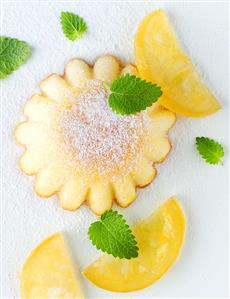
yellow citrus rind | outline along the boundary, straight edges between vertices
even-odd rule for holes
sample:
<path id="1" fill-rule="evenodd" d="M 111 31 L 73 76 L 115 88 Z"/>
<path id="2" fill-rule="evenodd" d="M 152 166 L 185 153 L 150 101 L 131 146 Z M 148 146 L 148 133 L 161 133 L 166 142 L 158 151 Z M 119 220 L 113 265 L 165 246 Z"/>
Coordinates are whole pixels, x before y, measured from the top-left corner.
<path id="1" fill-rule="evenodd" d="M 140 77 L 157 84 L 161 86 L 163 91 L 163 95 L 158 102 L 168 109 L 178 114 L 194 117 L 206 116 L 215 112 L 221 108 L 220 104 L 215 97 L 204 83 L 193 65 L 191 60 L 183 51 L 179 44 L 175 33 L 165 13 L 161 10 L 156 10 L 145 17 L 139 26 L 135 38 L 135 60 Z"/>
<path id="2" fill-rule="evenodd" d="M 84 298 L 78 281 L 75 275 L 75 271 L 65 245 L 63 237 L 60 233 L 56 233 L 44 241 L 36 248 L 34 250 L 26 261 L 21 272 L 20 278 L 21 284 L 21 299 L 28 299 L 43 298 L 50 299 L 56 298 L 58 299 L 69 298 L 82 299 Z"/>
<path id="3" fill-rule="evenodd" d="M 106 254 L 100 257 L 86 268 L 82 273 L 94 284 L 103 289 L 115 292 L 129 292 L 142 289 L 152 284 L 162 276 L 172 265 L 175 261 L 181 249 L 185 232 L 185 217 L 182 208 L 175 197 L 169 199 L 158 208 L 154 213 L 144 220 L 136 224 L 132 230 L 136 238 L 139 249 L 139 254 L 137 258 L 127 260 L 116 258 Z"/>

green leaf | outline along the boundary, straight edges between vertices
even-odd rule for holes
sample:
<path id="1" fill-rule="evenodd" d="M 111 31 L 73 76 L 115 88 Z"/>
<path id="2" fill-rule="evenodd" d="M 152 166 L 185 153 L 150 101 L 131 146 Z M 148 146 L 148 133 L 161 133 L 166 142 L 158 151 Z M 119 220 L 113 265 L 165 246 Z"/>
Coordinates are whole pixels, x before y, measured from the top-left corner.
<path id="1" fill-rule="evenodd" d="M 110 210 L 102 214 L 99 220 L 91 224 L 89 228 L 88 233 L 89 237 L 96 248 L 101 250 L 116 257 L 129 259 L 138 256 L 138 249 L 136 240 L 125 220 L 122 215 L 116 211 Z"/>
<path id="2" fill-rule="evenodd" d="M 156 85 L 141 79 L 133 75 L 126 74 L 113 81 L 110 87 L 109 105 L 113 111 L 119 114 L 125 115 L 134 114 L 143 110 L 152 105 L 162 94 L 161 88 Z"/>
<path id="3" fill-rule="evenodd" d="M 29 45 L 25 42 L 17 39 L 8 37 L 0 36 L 0 79 L 3 79 L 16 70 L 27 60 L 30 54 L 30 49 Z"/>
<path id="4" fill-rule="evenodd" d="M 87 25 L 83 18 L 78 15 L 75 14 L 70 12 L 61 12 L 61 23 L 63 32 L 68 39 L 72 41 L 76 40 L 78 38 L 82 37 L 83 35 L 87 30 Z"/>
<path id="5" fill-rule="evenodd" d="M 212 164 L 219 164 L 223 165 L 223 162 L 221 158 L 224 156 L 224 150 L 221 144 L 212 139 L 211 139 L 207 137 L 196 137 L 196 146 L 198 151 L 202 157 L 207 163 Z"/>

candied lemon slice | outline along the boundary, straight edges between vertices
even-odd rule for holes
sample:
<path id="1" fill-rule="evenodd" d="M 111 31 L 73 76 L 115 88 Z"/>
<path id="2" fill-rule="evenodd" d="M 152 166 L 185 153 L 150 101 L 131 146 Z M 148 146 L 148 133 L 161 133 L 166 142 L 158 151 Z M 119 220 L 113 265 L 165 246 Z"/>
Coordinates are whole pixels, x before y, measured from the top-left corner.
<path id="1" fill-rule="evenodd" d="M 107 255 L 102 256 L 84 270 L 83 273 L 92 283 L 104 289 L 116 292 L 128 292 L 142 289 L 150 285 L 161 277 L 169 268 L 173 263 L 178 255 L 181 248 L 184 236 L 185 226 L 185 218 L 182 210 L 176 198 L 170 198 L 155 211 L 151 216 L 137 224 L 133 229 L 139 248 L 139 257 L 129 260 L 123 260 Z"/>
<path id="2" fill-rule="evenodd" d="M 145 79 L 158 84 L 163 88 L 163 95 L 158 102 L 175 113 L 188 116 L 197 117 L 208 115 L 215 112 L 220 109 L 220 105 L 214 96 L 201 80 L 190 59 L 182 50 L 177 40 L 175 33 L 166 16 L 162 10 L 158 10 L 148 15 L 147 15 L 141 23 L 136 34 L 135 41 L 135 53 L 136 63 L 140 76 Z"/>
<path id="3" fill-rule="evenodd" d="M 23 267 L 21 275 L 21 297 L 26 299 L 49 298 L 83 298 L 77 279 L 75 275 L 72 263 L 66 249 L 62 235 L 58 233 L 53 235 L 44 241 L 35 249 L 27 260 Z"/>

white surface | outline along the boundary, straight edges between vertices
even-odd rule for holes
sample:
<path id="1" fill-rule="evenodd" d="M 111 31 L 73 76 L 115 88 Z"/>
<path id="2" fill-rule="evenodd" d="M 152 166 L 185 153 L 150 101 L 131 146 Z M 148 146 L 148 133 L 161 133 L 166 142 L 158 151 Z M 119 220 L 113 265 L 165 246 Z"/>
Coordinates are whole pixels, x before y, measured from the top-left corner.
<path id="1" fill-rule="evenodd" d="M 4 269 L 3 286 L 3 298 L 14 298 L 19 296 L 19 284 L 18 275 L 23 262 L 34 247 L 47 236 L 61 229 L 69 232 L 70 240 L 75 249 L 75 258 L 81 269 L 94 259 L 99 253 L 92 247 L 86 236 L 87 227 L 91 221 L 95 219 L 86 206 L 75 212 L 62 211 L 55 197 L 47 200 L 39 199 L 33 191 L 32 185 L 33 179 L 22 174 L 17 163 L 22 150 L 13 140 L 12 132 L 17 123 L 23 119 L 22 110 L 27 98 L 34 93 L 40 81 L 50 73 L 63 71 L 64 62 L 74 57 L 80 57 L 93 63 L 97 56 L 107 53 L 115 54 L 125 61 L 134 61 L 133 48 L 133 38 L 138 24 L 146 13 L 160 7 L 165 8 L 186 50 L 190 54 L 223 106 L 221 111 L 207 118 L 195 119 L 179 117 L 176 125 L 171 132 L 171 139 L 174 146 L 170 156 L 164 164 L 157 166 L 159 176 L 150 186 L 140 191 L 137 199 L 129 208 L 121 210 L 127 217 L 130 223 L 147 216 L 153 209 L 170 196 L 175 194 L 181 202 L 187 217 L 187 234 L 182 254 L 176 263 L 163 278 L 147 289 L 129 294 L 114 294 L 102 290 L 83 279 L 84 290 L 87 298 L 109 298 L 202 297 L 227 297 L 227 276 L 228 202 L 229 197 L 227 185 L 228 169 L 228 75 L 227 4 L 219 3 L 206 4 L 198 3 L 127 3 L 33 3 L 4 3 L 3 8 L 3 34 L 28 41 L 34 50 L 28 62 L 15 73 L 2 82 L 3 92 L 3 218 Z M 211 166 L 203 162 L 196 152 L 194 146 L 195 137 L 201 135 L 213 137 L 220 141 L 226 149 L 225 166 Z M 89 29 L 85 37 L 78 41 L 71 42 L 64 37 L 60 28 L 59 15 L 62 10 L 76 12 L 86 19 Z"/>

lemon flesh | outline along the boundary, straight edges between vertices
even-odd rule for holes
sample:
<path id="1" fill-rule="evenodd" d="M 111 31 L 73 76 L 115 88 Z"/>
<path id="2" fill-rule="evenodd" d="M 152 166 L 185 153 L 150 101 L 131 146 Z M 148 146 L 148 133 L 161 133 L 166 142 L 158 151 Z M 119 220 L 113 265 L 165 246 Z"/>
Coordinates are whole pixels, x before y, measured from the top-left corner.
<path id="1" fill-rule="evenodd" d="M 135 37 L 135 55 L 136 63 L 139 73 L 142 78 L 157 84 L 161 86 L 163 91 L 163 95 L 158 102 L 175 113 L 187 116 L 198 117 L 205 116 L 215 112 L 220 109 L 220 105 L 208 88 L 201 80 L 190 59 L 182 50 L 178 42 L 174 31 L 169 22 L 167 17 L 162 10 L 157 10 L 144 18 L 139 27 Z"/>
<path id="2" fill-rule="evenodd" d="M 182 245 L 185 229 L 185 218 L 182 210 L 176 198 L 171 198 L 163 204 L 150 216 L 146 219 L 138 223 L 133 229 L 139 248 L 139 257 L 129 260 L 123 260 L 107 255 L 102 256 L 86 268 L 83 273 L 90 281 L 99 287 L 108 290 L 116 292 L 128 292 L 142 289 L 150 285 L 161 277 L 169 268 L 173 263 L 178 255 Z"/>
<path id="3" fill-rule="evenodd" d="M 61 234 L 59 233 L 53 235 L 40 244 L 32 253 L 24 265 L 21 274 L 21 298 L 29 299 L 46 298 L 46 299 L 50 298 L 83 298 L 78 282 L 75 276 L 74 269 L 69 256 L 65 247 L 64 240 Z"/>

